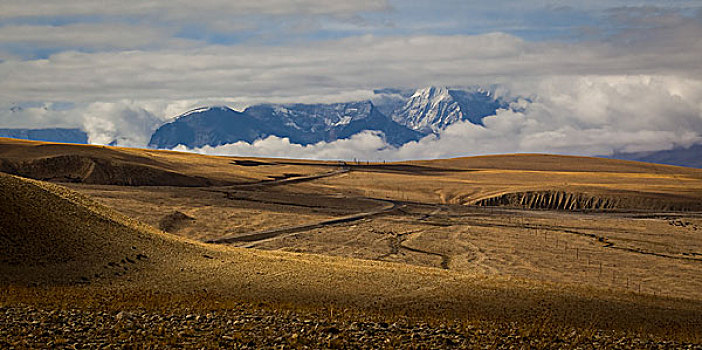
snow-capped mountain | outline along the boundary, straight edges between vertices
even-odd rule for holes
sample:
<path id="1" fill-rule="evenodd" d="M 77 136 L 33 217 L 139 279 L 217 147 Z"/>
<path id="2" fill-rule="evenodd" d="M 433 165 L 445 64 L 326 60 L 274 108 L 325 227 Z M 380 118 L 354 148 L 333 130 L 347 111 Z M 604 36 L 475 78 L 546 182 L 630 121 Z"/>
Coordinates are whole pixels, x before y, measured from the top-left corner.
<path id="1" fill-rule="evenodd" d="M 247 108 L 243 113 L 256 119 L 267 125 L 272 134 L 281 137 L 289 137 L 292 143 L 307 144 L 323 141 L 328 142 L 349 137 L 364 130 L 376 130 L 384 133 L 387 141 L 392 144 L 399 144 L 418 139 L 423 135 L 398 124 L 377 109 L 372 102 L 368 101 L 326 104 L 287 104 L 283 105 L 267 104 L 258 105 Z"/>
<path id="2" fill-rule="evenodd" d="M 398 145 L 414 140 L 418 140 L 423 134 L 400 125 L 384 114 L 380 113 L 370 101 L 330 104 L 288 104 L 284 105 L 266 104 L 252 106 L 241 112 L 224 107 L 202 108 L 188 112 L 178 117 L 172 122 L 159 127 L 152 136 L 149 146 L 159 148 L 172 148 L 180 144 L 190 147 L 216 146 L 240 141 L 251 142 L 269 136 L 288 137 L 292 143 L 305 145 L 324 141 L 328 142 L 349 137 L 365 130 L 374 130 L 383 132 L 388 143 Z"/>
<path id="3" fill-rule="evenodd" d="M 401 108 L 394 110 L 391 116 L 393 120 L 412 129 L 425 133 L 438 133 L 448 126 L 460 121 L 468 121 L 475 124 L 482 125 L 482 120 L 485 116 L 494 115 L 499 108 L 509 108 L 509 103 L 501 99 L 494 98 L 494 94 L 488 90 L 478 89 L 465 90 L 451 89 L 443 87 L 430 87 L 417 90 L 409 98 Z"/>
<path id="4" fill-rule="evenodd" d="M 148 146 L 152 147 L 170 149 L 182 144 L 191 147 L 201 147 L 205 145 L 215 146 L 240 141 L 250 142 L 267 135 L 259 127 L 254 119 L 227 107 L 209 107 L 207 108 L 200 108 L 185 113 L 177 117 L 173 122 L 160 126 L 152 135 Z"/>
<path id="5" fill-rule="evenodd" d="M 268 104 L 258 105 L 247 108 L 244 112 L 249 114 L 260 120 L 268 122 L 279 123 L 297 130 L 303 130 L 314 133 L 328 131 L 348 124 L 352 121 L 364 119 L 371 115 L 372 104 L 367 102 L 352 102 L 348 103 L 324 104 L 300 104 L 280 105 Z"/>
<path id="6" fill-rule="evenodd" d="M 430 132 L 438 132 L 443 129 L 448 125 L 452 124 L 462 119 L 462 115 L 460 106 L 449 93 L 448 88 L 430 87 L 429 88 L 417 90 L 410 98 L 401 109 L 395 112 L 392 116 L 393 120 L 412 129 L 427 133 Z"/>
<path id="7" fill-rule="evenodd" d="M 240 141 L 251 142 L 272 135 L 289 138 L 292 143 L 305 145 L 324 141 L 328 142 L 349 137 L 365 130 L 381 131 L 388 143 L 397 146 L 415 140 L 432 133 L 438 133 L 449 125 L 461 121 L 467 121 L 481 125 L 483 117 L 494 114 L 500 108 L 508 108 L 510 103 L 496 98 L 489 90 L 477 89 L 462 90 L 434 87 L 416 90 L 386 89 L 375 90 L 375 96 L 369 101 L 326 104 L 266 104 L 254 105 L 240 112 L 224 107 L 208 107 L 192 110 L 178 117 L 174 121 L 159 127 L 152 136 L 149 146 L 159 148 L 173 148 L 180 144 L 190 147 L 216 146 Z"/>

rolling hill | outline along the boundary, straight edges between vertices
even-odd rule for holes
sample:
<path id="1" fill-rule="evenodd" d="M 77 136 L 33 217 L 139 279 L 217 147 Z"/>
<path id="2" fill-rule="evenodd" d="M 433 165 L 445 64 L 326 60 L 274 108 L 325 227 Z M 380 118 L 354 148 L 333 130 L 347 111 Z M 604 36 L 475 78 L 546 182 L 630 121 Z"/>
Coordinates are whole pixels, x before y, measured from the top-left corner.
<path id="1" fill-rule="evenodd" d="M 120 308 L 148 310 L 181 306 L 212 312 L 240 302 L 299 310 L 352 310 L 358 319 L 409 316 L 421 319 L 459 320 L 511 325 L 499 332 L 529 332 L 539 339 L 553 338 L 536 323 L 561 335 L 596 330 L 632 331 L 643 336 L 675 334 L 676 339 L 698 340 L 702 313 L 702 300 L 694 277 L 699 272 L 697 216 L 668 207 L 631 207 L 577 209 L 540 207 L 535 211 L 518 203 L 489 208 L 476 205 L 483 197 L 530 188 L 588 189 L 600 196 L 627 190 L 634 199 L 656 192 L 676 204 L 673 195 L 700 196 L 700 170 L 612 160 L 534 155 L 517 155 L 400 163 L 358 165 L 293 160 L 211 157 L 173 152 L 89 146 L 61 145 L 5 139 L 0 142 L 0 160 L 5 164 L 26 164 L 49 183 L 0 172 L 0 305 L 67 305 L 73 308 Z M 180 183 L 165 176 L 144 187 L 110 178 L 102 182 L 56 176 L 81 169 L 73 163 L 48 166 L 38 161 L 57 157 L 75 157 L 156 169 L 179 175 L 175 179 L 201 177 L 205 183 Z M 187 224 L 161 227 L 175 234 L 154 228 L 166 218 L 187 218 Z M 227 233 L 234 243 L 210 244 L 194 239 L 198 237 L 221 237 Z M 231 230 L 234 223 L 243 225 L 243 230 Z M 313 319 L 315 311 L 303 311 Z M 236 247 L 242 241 L 250 248 Z"/>

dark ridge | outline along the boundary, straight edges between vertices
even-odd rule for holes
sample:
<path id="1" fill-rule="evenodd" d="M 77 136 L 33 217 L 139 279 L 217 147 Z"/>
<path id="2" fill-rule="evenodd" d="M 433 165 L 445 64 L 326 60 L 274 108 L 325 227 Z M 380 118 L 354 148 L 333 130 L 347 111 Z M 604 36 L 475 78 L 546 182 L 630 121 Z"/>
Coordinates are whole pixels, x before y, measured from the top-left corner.
<path id="1" fill-rule="evenodd" d="M 234 160 L 231 164 L 242 166 L 256 166 L 275 165 L 272 163 L 268 163 L 259 161 L 251 160 Z"/>
<path id="2" fill-rule="evenodd" d="M 590 211 L 643 210 L 678 211 L 694 211 L 702 209 L 702 203 L 680 197 L 646 193 L 613 193 L 605 195 L 562 191 L 528 191 L 522 192 L 507 193 L 477 201 L 474 205 L 483 206 L 497 206 L 536 209 L 575 211 Z"/>
<path id="3" fill-rule="evenodd" d="M 188 176 L 171 171 L 147 165 L 108 160 L 78 155 L 62 155 L 58 156 L 21 161 L 0 160 L 0 172 L 46 181 L 67 182 L 106 185 L 137 186 L 173 186 L 192 187 L 209 186 L 216 185 L 210 180 L 202 177 Z"/>

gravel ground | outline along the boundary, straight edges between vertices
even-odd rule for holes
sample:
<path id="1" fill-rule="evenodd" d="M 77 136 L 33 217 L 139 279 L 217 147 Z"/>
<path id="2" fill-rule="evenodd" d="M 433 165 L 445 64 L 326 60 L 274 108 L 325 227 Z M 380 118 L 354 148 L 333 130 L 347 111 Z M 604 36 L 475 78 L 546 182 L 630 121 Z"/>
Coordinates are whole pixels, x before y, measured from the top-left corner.
<path id="1" fill-rule="evenodd" d="M 512 349 L 527 348 L 636 349 L 647 348 L 702 349 L 702 345 L 649 340 L 606 332 L 578 332 L 571 330 L 544 332 L 525 331 L 508 325 L 489 327 L 464 324 L 441 324 L 431 325 L 406 319 L 391 323 L 375 321 L 332 320 L 288 311 L 253 310 L 247 309 L 205 312 L 201 311 L 174 313 L 146 311 L 105 311 L 80 309 L 64 310 L 39 309 L 31 307 L 0 308 L 0 349 L 46 348 L 77 349 L 144 348 L 212 348 L 249 349 L 272 348 L 279 349 L 354 348 L 367 349 L 390 348 L 416 348 L 425 349 L 448 348 L 499 348 Z"/>

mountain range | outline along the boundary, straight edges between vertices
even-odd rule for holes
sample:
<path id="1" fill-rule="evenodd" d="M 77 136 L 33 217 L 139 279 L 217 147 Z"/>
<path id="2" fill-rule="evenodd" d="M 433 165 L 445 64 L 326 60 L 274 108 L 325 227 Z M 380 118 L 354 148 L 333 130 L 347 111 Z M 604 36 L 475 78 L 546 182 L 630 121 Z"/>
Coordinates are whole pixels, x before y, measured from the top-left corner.
<path id="1" fill-rule="evenodd" d="M 388 142 L 397 146 L 413 140 L 418 140 L 423 134 L 400 125 L 382 113 L 370 102 L 349 102 L 351 103 L 328 104 L 256 105 L 239 112 L 226 107 L 211 107 L 191 111 L 162 126 L 155 131 L 148 146 L 154 148 L 173 148 L 179 145 L 195 148 L 206 146 L 217 146 L 241 141 L 250 142 L 273 135 L 280 137 L 287 137 L 293 143 L 306 145 L 323 141 L 327 142 L 346 138 L 365 130 L 377 130 L 383 132 Z"/>
<path id="2" fill-rule="evenodd" d="M 480 126 L 486 116 L 494 115 L 500 109 L 515 109 L 515 100 L 496 96 L 493 90 L 481 88 L 457 89 L 441 87 L 428 87 L 420 89 L 377 89 L 370 100 L 324 104 L 260 104 L 251 106 L 242 111 L 237 111 L 225 106 L 204 107 L 189 111 L 160 126 L 152 135 L 148 146 L 152 148 L 171 149 L 181 144 L 189 148 L 212 147 L 243 141 L 248 143 L 271 136 L 289 138 L 291 143 L 306 145 L 348 138 L 365 130 L 380 131 L 388 144 L 399 146 L 431 134 L 438 134 L 447 127 L 458 122 L 469 122 Z M 702 144 L 686 148 L 677 148 L 670 150 L 640 153 L 616 153 L 606 158 L 610 158 L 695 167 L 702 167 Z M 0 129 L 0 137 L 6 137 L 56 142 L 88 144 L 88 136 L 81 129 Z"/>
<path id="3" fill-rule="evenodd" d="M 272 135 L 289 138 L 292 143 L 307 145 L 323 141 L 327 142 L 346 138 L 365 130 L 381 131 L 388 143 L 397 146 L 413 141 L 432 133 L 438 133 L 446 127 L 461 120 L 482 125 L 482 118 L 496 113 L 498 109 L 511 107 L 508 100 L 495 97 L 491 91 L 477 88 L 463 90 L 438 87 L 429 87 L 412 91 L 392 89 L 376 90 L 373 99 L 365 101 L 325 104 L 263 104 L 251 106 L 240 112 L 224 107 L 212 107 L 196 109 L 177 117 L 173 121 L 162 126 L 155 131 L 148 146 L 155 148 L 171 148 L 182 145 L 192 148 L 215 146 L 242 141 L 249 142 Z"/>
<path id="4" fill-rule="evenodd" d="M 608 157 L 609 158 L 638 161 L 661 164 L 702 168 L 702 144 L 697 144 L 686 148 L 681 147 L 667 150 L 648 152 L 618 153 Z"/>

